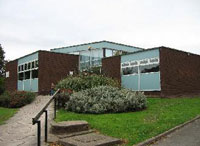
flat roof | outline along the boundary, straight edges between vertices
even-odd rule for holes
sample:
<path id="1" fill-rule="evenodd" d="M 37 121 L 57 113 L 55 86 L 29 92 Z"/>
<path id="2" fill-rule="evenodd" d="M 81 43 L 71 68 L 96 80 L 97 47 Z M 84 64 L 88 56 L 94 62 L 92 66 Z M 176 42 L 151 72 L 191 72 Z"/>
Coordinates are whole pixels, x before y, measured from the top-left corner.
<path id="1" fill-rule="evenodd" d="M 64 47 L 54 48 L 49 50 L 56 50 L 69 48 L 73 47 L 77 47 L 87 45 L 93 44 L 106 42 L 109 43 L 113 44 L 118 45 L 129 47 L 133 48 L 142 49 L 143 51 L 144 48 L 137 47 L 133 46 L 120 43 L 118 43 L 110 41 L 102 40 L 103 41 L 98 41 L 87 43 L 80 44 L 76 45 L 73 45 Z"/>

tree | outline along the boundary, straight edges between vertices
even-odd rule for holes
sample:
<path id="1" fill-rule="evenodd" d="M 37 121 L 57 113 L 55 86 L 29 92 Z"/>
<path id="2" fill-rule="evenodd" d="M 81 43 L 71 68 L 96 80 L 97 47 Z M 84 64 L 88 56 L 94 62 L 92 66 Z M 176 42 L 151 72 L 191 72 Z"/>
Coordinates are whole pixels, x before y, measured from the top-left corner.
<path id="1" fill-rule="evenodd" d="M 5 74 L 5 62 L 6 64 L 5 57 L 5 53 L 0 43 L 0 77 L 3 77 Z"/>
<path id="2" fill-rule="evenodd" d="M 0 94 L 2 94 L 4 92 L 5 88 L 5 62 L 6 64 L 5 57 L 5 53 L 0 43 Z"/>

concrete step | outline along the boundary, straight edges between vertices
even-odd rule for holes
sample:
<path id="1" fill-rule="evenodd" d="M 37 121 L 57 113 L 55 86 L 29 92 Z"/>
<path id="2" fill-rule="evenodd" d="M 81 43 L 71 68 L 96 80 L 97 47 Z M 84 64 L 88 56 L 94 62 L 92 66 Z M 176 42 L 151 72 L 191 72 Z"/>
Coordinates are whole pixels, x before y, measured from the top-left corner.
<path id="1" fill-rule="evenodd" d="M 75 132 L 67 134 L 58 134 L 60 135 L 56 134 L 58 135 L 52 134 L 50 133 L 48 136 L 48 142 L 52 143 L 58 141 L 60 139 L 66 138 L 74 136 L 82 135 L 95 132 L 97 131 L 95 130 L 90 129 L 90 130 L 83 131 L 79 132 Z"/>
<path id="2" fill-rule="evenodd" d="M 59 139 L 68 138 L 69 137 L 82 135 L 96 132 L 97 131 L 91 129 L 89 130 L 77 132 L 75 132 L 68 134 L 57 135 L 57 136 Z"/>
<path id="3" fill-rule="evenodd" d="M 50 132 L 53 134 L 59 135 L 66 134 L 72 134 L 70 133 L 85 131 L 89 130 L 89 126 L 88 122 L 84 121 L 65 121 L 63 122 L 58 122 L 60 123 L 52 122 L 51 124 L 51 128 Z"/>
<path id="4" fill-rule="evenodd" d="M 58 140 L 57 143 L 62 145 L 65 146 L 111 146 L 118 145 L 122 144 L 122 141 L 119 139 L 107 136 L 101 135 L 103 134 L 93 133 L 89 133 L 87 134 L 81 135 L 69 137 L 61 139 Z"/>

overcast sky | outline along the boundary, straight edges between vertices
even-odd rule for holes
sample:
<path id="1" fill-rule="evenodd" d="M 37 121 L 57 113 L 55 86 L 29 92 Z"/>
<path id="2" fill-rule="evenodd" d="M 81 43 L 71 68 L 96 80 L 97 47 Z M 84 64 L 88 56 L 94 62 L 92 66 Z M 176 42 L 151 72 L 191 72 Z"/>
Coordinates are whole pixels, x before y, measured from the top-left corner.
<path id="1" fill-rule="evenodd" d="M 166 46 L 177 49 L 200 54 L 200 0 L 0 0 L 0 41 L 6 53 L 6 59 L 12 60 L 37 50 L 49 50 L 53 48 L 104 40 L 112 41 L 145 48 L 149 48 L 161 46 Z"/>

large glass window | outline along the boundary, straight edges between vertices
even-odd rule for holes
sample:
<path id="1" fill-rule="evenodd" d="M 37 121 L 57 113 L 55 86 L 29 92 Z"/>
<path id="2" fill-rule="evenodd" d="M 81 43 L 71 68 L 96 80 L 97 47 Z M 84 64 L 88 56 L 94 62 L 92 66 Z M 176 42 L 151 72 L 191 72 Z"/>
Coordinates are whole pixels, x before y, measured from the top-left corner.
<path id="1" fill-rule="evenodd" d="M 38 68 L 37 70 L 38 64 L 38 60 L 34 60 L 34 61 L 27 62 L 23 64 L 18 66 L 18 79 L 21 80 L 29 79 L 34 78 L 38 78 Z M 31 75 L 32 73 L 32 77 Z"/>
<path id="2" fill-rule="evenodd" d="M 159 66 L 159 64 L 150 64 L 152 65 L 148 65 L 140 66 L 140 71 L 141 73 L 145 73 L 158 72 L 160 71 Z"/>
<path id="3" fill-rule="evenodd" d="M 81 51 L 80 54 L 80 70 L 86 70 L 92 67 L 101 66 L 101 60 L 103 57 L 103 50 L 101 49 L 92 49 L 85 51 Z"/>
<path id="4" fill-rule="evenodd" d="M 159 58 L 149 58 L 151 59 L 146 59 L 134 61 L 130 61 L 122 63 L 121 64 L 122 71 L 122 75 L 137 74 L 140 73 L 144 73 L 159 72 L 160 71 L 159 64 Z M 139 65 L 139 69 L 138 67 Z"/>

